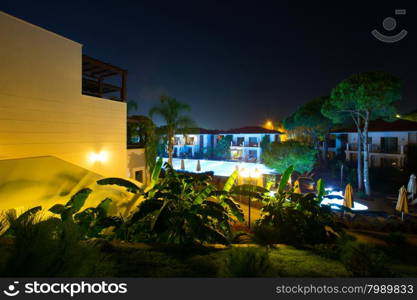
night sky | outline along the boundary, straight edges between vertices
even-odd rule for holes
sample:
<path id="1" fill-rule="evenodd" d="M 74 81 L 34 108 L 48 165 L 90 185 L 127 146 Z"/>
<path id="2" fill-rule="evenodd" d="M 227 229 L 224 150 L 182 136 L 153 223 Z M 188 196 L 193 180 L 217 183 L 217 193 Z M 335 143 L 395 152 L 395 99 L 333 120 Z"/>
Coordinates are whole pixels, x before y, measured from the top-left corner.
<path id="1" fill-rule="evenodd" d="M 129 70 L 128 98 L 138 103 L 140 113 L 147 113 L 150 107 L 156 103 L 160 94 L 165 93 L 191 105 L 193 117 L 202 128 L 230 128 L 261 124 L 267 119 L 279 120 L 291 113 L 300 105 L 318 96 L 326 95 L 340 81 L 354 73 L 363 71 L 382 70 L 392 72 L 404 81 L 403 100 L 400 107 L 402 113 L 417 109 L 417 7 L 415 1 L 305 1 L 202 1 L 125 1 L 119 0 L 105 1 L 37 1 L 1 0 L 0 9 L 6 12 L 83 44 L 86 54 Z M 409 33 L 404 40 L 393 44 L 382 43 L 369 34 L 374 28 L 385 34 L 394 34 L 405 28 Z M 396 29 L 391 32 L 384 30 L 381 22 L 387 17 L 394 17 L 398 23 Z M 395 16 L 394 9 L 407 9 L 407 16 Z"/>

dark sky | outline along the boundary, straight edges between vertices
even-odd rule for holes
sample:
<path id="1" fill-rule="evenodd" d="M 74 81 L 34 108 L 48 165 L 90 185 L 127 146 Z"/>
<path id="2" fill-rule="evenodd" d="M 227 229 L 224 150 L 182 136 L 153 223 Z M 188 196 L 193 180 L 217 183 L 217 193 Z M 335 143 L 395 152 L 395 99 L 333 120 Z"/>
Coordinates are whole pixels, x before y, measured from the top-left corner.
<path id="1" fill-rule="evenodd" d="M 170 95 L 192 106 L 192 115 L 201 127 L 212 128 L 228 128 L 260 124 L 266 119 L 280 119 L 292 112 L 300 105 L 318 96 L 326 95 L 340 81 L 359 71 L 382 70 L 392 72 L 404 81 L 403 100 L 400 107 L 403 113 L 417 108 L 417 6 L 414 1 L 271 1 L 154 1 L 125 1 L 121 0 L 83 1 L 39 1 L 1 0 L 0 5 L 1 10 L 84 44 L 84 53 L 129 70 L 128 91 L 129 98 L 138 102 L 140 113 L 147 113 L 150 107 L 156 103 L 161 92 Z M 382 33 L 392 35 L 405 28 L 409 33 L 405 40 L 392 44 L 382 43 L 374 38 L 369 32 L 376 28 Z M 391 32 L 384 30 L 381 22 L 387 17 L 395 17 L 398 23 L 396 29 Z M 407 16 L 395 16 L 394 9 L 407 9 Z"/>

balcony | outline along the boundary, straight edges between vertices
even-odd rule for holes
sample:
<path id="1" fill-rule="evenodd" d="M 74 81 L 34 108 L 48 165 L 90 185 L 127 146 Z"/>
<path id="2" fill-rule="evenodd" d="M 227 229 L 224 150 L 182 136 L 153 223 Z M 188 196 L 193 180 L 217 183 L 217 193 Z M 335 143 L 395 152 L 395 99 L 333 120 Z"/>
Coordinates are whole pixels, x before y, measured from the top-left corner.
<path id="1" fill-rule="evenodd" d="M 402 145 L 395 147 L 388 147 L 384 145 L 374 144 L 368 144 L 368 149 L 369 153 L 382 154 L 396 154 L 403 155 L 408 152 L 407 151 L 407 146 Z M 358 144 L 354 143 L 348 143 L 350 144 L 346 144 L 346 151 L 349 152 L 357 152 L 358 150 Z"/>
<path id="2" fill-rule="evenodd" d="M 256 147 L 254 148 L 260 147 L 260 144 L 256 142 L 242 142 L 240 143 L 236 142 L 232 142 L 231 145 L 233 147 Z"/>
<path id="3" fill-rule="evenodd" d="M 85 95 L 108 99 L 117 101 L 126 102 L 127 96 L 126 84 L 127 78 L 127 70 L 122 69 L 120 68 L 85 55 L 82 56 L 82 93 Z"/>

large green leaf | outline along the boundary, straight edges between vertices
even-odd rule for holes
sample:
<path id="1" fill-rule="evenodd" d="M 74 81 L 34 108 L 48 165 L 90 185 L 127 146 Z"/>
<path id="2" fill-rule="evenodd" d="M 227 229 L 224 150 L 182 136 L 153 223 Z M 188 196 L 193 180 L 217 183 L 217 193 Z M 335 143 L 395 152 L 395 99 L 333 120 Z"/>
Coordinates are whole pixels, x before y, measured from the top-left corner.
<path id="1" fill-rule="evenodd" d="M 101 201 L 99 205 L 97 207 L 98 212 L 101 218 L 102 217 L 106 217 L 108 213 L 109 208 L 112 201 L 113 200 L 109 198 L 105 198 L 105 199 Z"/>
<path id="2" fill-rule="evenodd" d="M 325 196 L 325 185 L 323 180 L 321 179 L 320 178 L 317 182 L 317 199 L 320 203 L 322 201 L 324 196 Z"/>
<path id="3" fill-rule="evenodd" d="M 225 183 L 223 189 L 225 191 L 230 191 L 233 186 L 234 185 L 239 173 L 238 169 L 237 168 L 229 177 Z"/>
<path id="4" fill-rule="evenodd" d="M 29 209 L 20 215 L 16 220 L 17 221 L 19 221 L 27 218 L 35 214 L 41 210 L 42 208 L 41 206 L 37 206 L 30 209 Z"/>
<path id="5" fill-rule="evenodd" d="M 66 209 L 64 205 L 62 204 L 56 204 L 50 208 L 49 211 L 50 211 L 55 214 L 62 214 L 65 209 Z"/>
<path id="6" fill-rule="evenodd" d="M 282 175 L 281 178 L 278 189 L 278 193 L 282 193 L 284 192 L 290 178 L 294 170 L 293 166 L 289 166 Z"/>
<path id="7" fill-rule="evenodd" d="M 85 202 L 88 197 L 92 191 L 92 190 L 88 188 L 84 188 L 73 195 L 69 201 L 64 207 L 71 208 L 72 215 L 73 214 L 77 212 L 81 209 Z"/>
<path id="8" fill-rule="evenodd" d="M 121 178 L 113 177 L 109 177 L 111 178 L 106 178 L 98 180 L 97 183 L 97 184 L 102 185 L 115 185 L 120 186 L 126 188 L 127 191 L 133 193 L 137 193 L 143 190 L 138 186 L 132 182 L 128 180 Z"/>
<path id="9" fill-rule="evenodd" d="M 248 184 L 244 184 L 242 185 L 234 186 L 231 191 L 231 194 L 243 196 L 256 198 L 260 199 L 264 197 L 265 194 L 269 192 L 268 190 L 260 186 Z"/>
<path id="10" fill-rule="evenodd" d="M 202 202 L 208 198 L 215 189 L 216 188 L 212 185 L 209 185 L 203 189 L 197 196 L 194 200 L 193 204 L 198 205 L 202 203 Z"/>
<path id="11" fill-rule="evenodd" d="M 204 224 L 201 228 L 201 230 L 206 234 L 204 235 L 208 236 L 215 242 L 226 245 L 229 245 L 230 243 L 229 239 L 223 234 L 219 231 L 215 229 L 208 226 L 204 226 Z"/>
<path id="12" fill-rule="evenodd" d="M 159 178 L 163 163 L 163 160 L 161 156 L 156 163 L 153 170 L 151 177 L 151 185 L 155 185 L 158 182 Z"/>
<path id="13" fill-rule="evenodd" d="M 242 210 L 239 205 L 236 202 L 229 198 L 224 198 L 223 200 L 224 202 L 229 208 L 232 213 L 240 222 L 244 222 L 244 215 Z"/>

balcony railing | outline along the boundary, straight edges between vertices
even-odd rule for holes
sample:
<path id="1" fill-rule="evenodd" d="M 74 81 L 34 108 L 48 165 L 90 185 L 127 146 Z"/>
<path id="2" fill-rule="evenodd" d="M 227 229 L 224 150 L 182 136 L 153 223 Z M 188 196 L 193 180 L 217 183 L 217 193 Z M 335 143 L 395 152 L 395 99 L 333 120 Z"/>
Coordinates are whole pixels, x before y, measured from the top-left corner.
<path id="1" fill-rule="evenodd" d="M 233 142 L 232 141 L 231 146 L 236 147 L 260 147 L 260 144 L 257 142 L 243 142 L 239 143 L 235 142 Z"/>
<path id="2" fill-rule="evenodd" d="M 86 95 L 125 102 L 127 101 L 127 89 L 126 85 L 127 79 L 127 70 L 120 68 L 85 55 L 82 55 L 82 93 Z M 119 81 L 119 84 L 114 83 L 114 80 Z M 111 80 L 111 82 L 106 82 L 106 80 Z"/>
<path id="3" fill-rule="evenodd" d="M 396 154 L 403 154 L 407 152 L 407 146 L 403 145 L 401 145 L 397 147 L 388 147 L 384 145 L 372 144 L 368 144 L 368 149 L 369 153 L 375 153 Z M 349 151 L 358 151 L 358 144 L 356 143 L 348 143 L 350 144 L 346 144 L 346 150 Z"/>

